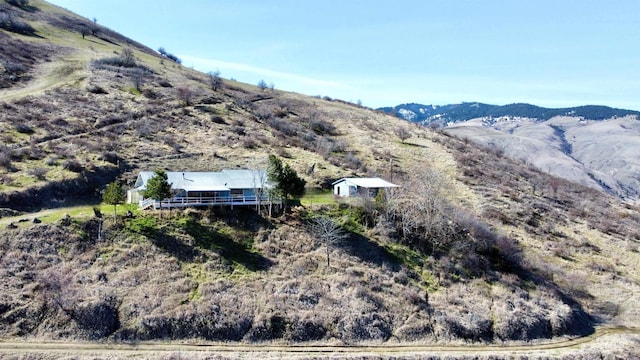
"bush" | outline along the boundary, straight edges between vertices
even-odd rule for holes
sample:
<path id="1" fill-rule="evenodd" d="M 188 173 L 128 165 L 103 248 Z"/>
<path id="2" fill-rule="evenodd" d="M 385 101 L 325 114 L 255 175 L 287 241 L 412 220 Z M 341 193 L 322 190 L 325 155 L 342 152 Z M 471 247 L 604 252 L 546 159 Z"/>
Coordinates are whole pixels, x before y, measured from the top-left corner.
<path id="1" fill-rule="evenodd" d="M 39 167 L 32 169 L 28 172 L 30 174 L 29 175 L 33 176 L 39 180 L 46 180 L 46 175 L 48 172 L 49 171 L 45 168 Z"/>
<path id="2" fill-rule="evenodd" d="M 161 97 L 161 95 L 159 92 L 152 90 L 154 89 L 147 88 L 142 91 L 143 96 L 144 96 L 149 99 L 157 99 Z"/>
<path id="3" fill-rule="evenodd" d="M 357 156 L 350 152 L 349 152 L 345 155 L 344 159 L 347 166 L 347 167 L 351 168 L 355 170 L 359 169 L 363 166 L 362 162 Z"/>
<path id="4" fill-rule="evenodd" d="M 63 167 L 65 169 L 74 172 L 79 173 L 83 171 L 83 167 L 80 163 L 79 161 L 73 159 L 69 159 L 64 162 Z"/>
<path id="5" fill-rule="evenodd" d="M 3 63 L 5 72 L 11 76 L 18 76 L 22 74 L 27 72 L 28 70 L 27 66 L 23 65 L 24 64 L 8 61 L 7 61 Z"/>
<path id="6" fill-rule="evenodd" d="M 132 67 L 136 66 L 135 63 L 130 62 L 122 57 L 109 57 L 105 58 L 98 59 L 93 61 L 92 64 L 98 68 L 105 68 L 109 66 L 118 67 Z"/>
<path id="7" fill-rule="evenodd" d="M 177 87 L 177 91 L 176 95 L 178 100 L 183 103 L 183 105 L 187 106 L 191 105 L 193 99 L 195 95 L 195 93 L 191 88 L 183 86 L 178 88 Z"/>
<path id="8" fill-rule="evenodd" d="M 119 56 L 109 57 L 99 59 L 92 61 L 92 65 L 98 69 L 121 71 L 121 68 L 128 70 L 124 73 L 130 76 L 141 76 L 150 73 L 154 73 L 149 68 L 137 63 L 131 49 L 125 48 Z"/>
<path id="9" fill-rule="evenodd" d="M 315 120 L 311 122 L 310 127 L 312 131 L 319 135 L 337 135 L 337 131 L 336 127 L 332 124 L 326 121 L 322 120 Z"/>
<path id="10" fill-rule="evenodd" d="M 246 135 L 246 132 L 244 127 L 235 125 L 233 126 L 232 126 L 230 130 L 234 133 L 235 133 L 242 136 Z"/>
<path id="11" fill-rule="evenodd" d="M 158 52 L 164 57 L 170 60 L 179 64 L 181 64 L 182 60 L 177 57 L 176 55 L 169 53 L 163 48 L 162 47 L 158 49 Z"/>
<path id="12" fill-rule="evenodd" d="M 218 115 L 212 115 L 210 118 L 210 119 L 213 123 L 220 124 L 226 124 L 225 119 Z"/>
<path id="13" fill-rule="evenodd" d="M 22 21 L 16 19 L 8 13 L 0 13 L 0 28 L 4 29 L 8 31 L 25 35 L 31 35 L 35 33 L 35 30 L 28 24 Z"/>
<path id="14" fill-rule="evenodd" d="M 6 0 L 7 3 L 11 5 L 21 7 L 25 7 L 29 5 L 29 0 Z"/>
<path id="15" fill-rule="evenodd" d="M 22 134 L 33 134 L 35 131 L 29 125 L 25 124 L 21 123 L 23 124 L 19 124 L 15 125 L 15 130 Z"/>
<path id="16" fill-rule="evenodd" d="M 94 94 L 108 94 L 108 92 L 103 88 L 98 85 L 92 85 L 94 84 L 87 86 L 87 91 Z"/>
<path id="17" fill-rule="evenodd" d="M 120 158 L 116 152 L 112 151 L 106 151 L 108 152 L 104 152 L 99 156 L 99 160 L 102 160 L 115 165 L 117 164 Z"/>
<path id="18" fill-rule="evenodd" d="M 8 149 L 5 147 L 6 148 L 2 149 L 4 151 L 0 151 L 0 167 L 11 171 L 13 168 L 11 155 L 9 153 Z"/>

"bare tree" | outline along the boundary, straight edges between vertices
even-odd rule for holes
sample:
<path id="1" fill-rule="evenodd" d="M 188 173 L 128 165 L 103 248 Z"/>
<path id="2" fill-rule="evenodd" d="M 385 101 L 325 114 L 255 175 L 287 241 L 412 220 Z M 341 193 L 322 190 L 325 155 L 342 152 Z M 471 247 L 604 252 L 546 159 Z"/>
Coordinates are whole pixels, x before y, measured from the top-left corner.
<path id="1" fill-rule="evenodd" d="M 256 198 L 256 210 L 260 213 L 262 203 L 262 199 L 266 193 L 267 189 L 266 187 L 268 182 L 267 166 L 268 163 L 265 158 L 261 160 L 256 160 L 252 162 L 252 170 L 253 182 L 254 190 Z"/>
<path id="2" fill-rule="evenodd" d="M 443 177 L 435 170 L 428 168 L 426 170 L 420 169 L 409 171 L 410 177 L 404 180 L 401 188 L 396 189 L 392 195 L 388 196 L 381 213 L 386 214 L 386 220 L 394 223 L 396 228 L 402 235 L 403 241 L 413 244 L 427 250 L 435 251 L 446 246 L 446 242 L 450 240 L 456 222 L 452 221 L 453 215 L 446 199 L 445 183 Z"/>
<path id="3" fill-rule="evenodd" d="M 217 70 L 214 72 L 210 72 L 208 73 L 209 79 L 209 84 L 212 90 L 216 91 L 222 87 L 223 82 L 221 77 L 220 76 L 220 72 L 221 71 Z"/>
<path id="4" fill-rule="evenodd" d="M 141 91 L 144 84 L 145 76 L 145 70 L 138 68 L 136 68 L 131 70 L 131 80 L 133 84 L 137 91 Z"/>
<path id="5" fill-rule="evenodd" d="M 181 87 L 177 88 L 177 98 L 186 106 L 190 106 L 194 96 L 194 92 L 191 88 L 187 87 Z"/>
<path id="6" fill-rule="evenodd" d="M 260 80 L 257 84 L 258 88 L 263 91 L 266 89 L 267 89 L 268 85 L 267 84 L 264 80 Z"/>
<path id="7" fill-rule="evenodd" d="M 78 28 L 78 30 L 82 36 L 83 39 L 88 35 L 90 34 L 90 30 L 87 26 L 83 25 L 80 25 Z"/>
<path id="8" fill-rule="evenodd" d="M 555 197 L 559 188 L 562 182 L 561 179 L 555 176 L 551 176 L 548 181 L 549 185 L 551 188 Z"/>
<path id="9" fill-rule="evenodd" d="M 135 57 L 133 51 L 129 48 L 125 48 L 120 55 L 124 66 L 130 67 L 135 65 Z"/>
<path id="10" fill-rule="evenodd" d="M 313 218 L 310 223 L 310 228 L 313 235 L 320 239 L 326 245 L 327 267 L 330 268 L 330 259 L 331 247 L 346 238 L 347 235 L 339 224 L 332 219 L 326 216 L 318 216 L 320 217 Z"/>
<path id="11" fill-rule="evenodd" d="M 396 134 L 401 140 L 403 144 L 407 139 L 411 137 L 411 133 L 407 128 L 403 126 L 399 126 L 396 130 Z"/>
<path id="12" fill-rule="evenodd" d="M 58 309 L 68 314 L 72 314 L 75 308 L 77 291 L 73 286 L 74 282 L 70 270 L 67 266 L 51 267 L 44 271 L 38 278 L 39 287 L 43 301 L 52 309 Z"/>

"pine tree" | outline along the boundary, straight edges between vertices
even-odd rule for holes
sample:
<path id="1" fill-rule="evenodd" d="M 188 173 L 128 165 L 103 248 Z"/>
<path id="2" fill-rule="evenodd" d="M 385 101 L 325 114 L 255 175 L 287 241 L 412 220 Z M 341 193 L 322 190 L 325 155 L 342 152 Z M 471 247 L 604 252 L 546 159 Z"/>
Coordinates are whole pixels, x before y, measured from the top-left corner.
<path id="1" fill-rule="evenodd" d="M 146 198 L 150 198 L 156 200 L 160 202 L 160 208 L 162 208 L 162 200 L 169 198 L 172 194 L 171 185 L 168 181 L 168 177 L 165 171 L 161 170 L 156 170 L 153 176 L 148 181 L 146 186 L 146 190 L 143 191 L 143 196 Z"/>
<path id="2" fill-rule="evenodd" d="M 117 205 L 124 203 L 125 199 L 125 193 L 123 189 L 116 180 L 107 185 L 102 198 L 105 203 L 114 206 L 114 222 L 116 222 L 117 210 Z"/>
<path id="3" fill-rule="evenodd" d="M 282 161 L 274 155 L 269 155 L 268 180 L 277 183 L 275 189 L 275 193 L 283 198 L 286 209 L 286 204 L 290 196 L 300 196 L 304 194 L 306 181 L 298 176 L 297 172 L 287 164 L 283 165 Z"/>

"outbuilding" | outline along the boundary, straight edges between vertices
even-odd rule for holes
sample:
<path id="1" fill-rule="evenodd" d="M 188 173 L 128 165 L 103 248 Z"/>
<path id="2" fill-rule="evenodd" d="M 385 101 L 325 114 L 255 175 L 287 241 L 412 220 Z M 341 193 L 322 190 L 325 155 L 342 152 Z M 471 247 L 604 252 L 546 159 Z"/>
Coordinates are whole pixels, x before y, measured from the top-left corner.
<path id="1" fill-rule="evenodd" d="M 381 189 L 397 188 L 399 186 L 377 177 L 371 178 L 343 178 L 332 183 L 334 196 L 345 197 L 364 196 L 375 197 Z"/>

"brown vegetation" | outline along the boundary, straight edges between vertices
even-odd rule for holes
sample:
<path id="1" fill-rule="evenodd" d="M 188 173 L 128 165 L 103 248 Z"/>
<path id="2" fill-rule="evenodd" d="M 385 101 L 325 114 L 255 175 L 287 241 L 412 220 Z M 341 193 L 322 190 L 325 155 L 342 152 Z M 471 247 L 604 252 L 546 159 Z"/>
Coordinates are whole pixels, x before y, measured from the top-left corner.
<path id="1" fill-rule="evenodd" d="M 544 174 L 469 143 L 348 103 L 259 88 L 226 80 L 213 86 L 210 77 L 165 61 L 151 51 L 101 28 L 91 54 L 74 73 L 87 71 L 70 83 L 25 96 L 11 87 L 2 91 L 16 98 L 0 103 L 0 207 L 6 215 L 96 198 L 100 189 L 116 178 L 128 184 L 139 170 L 162 169 L 214 170 L 255 165 L 273 153 L 285 158 L 312 188 L 327 188 L 331 181 L 346 175 L 375 175 L 403 185 L 396 191 L 356 204 L 300 208 L 278 219 L 262 219 L 252 211 L 217 209 L 180 212 L 167 221 L 142 215 L 116 227 L 106 221 L 104 237 L 98 238 L 99 219 L 65 219 L 59 224 L 28 224 L 0 230 L 0 272 L 7 281 L 0 298 L 0 335 L 51 338 L 133 340 L 152 339 L 191 339 L 298 342 L 311 341 L 355 343 L 368 341 L 475 342 L 521 341 L 590 332 L 595 321 L 636 325 L 639 318 L 629 304 L 636 304 L 638 283 L 639 210 L 602 194 Z M 327 248 L 307 229 L 312 215 L 330 216 L 346 231 L 347 239 Z M 42 20 L 79 40 L 73 17 L 26 11 L 21 17 L 37 29 Z M 12 59 L 23 64 L 25 81 L 44 60 L 40 43 L 33 46 L 34 61 L 18 53 Z M 13 49 L 32 47 L 29 40 L 0 33 L 0 45 Z M 65 50 L 79 57 L 86 49 Z M 332 262 L 326 267 L 327 249 Z M 22 83 L 27 91 L 33 81 Z"/>

